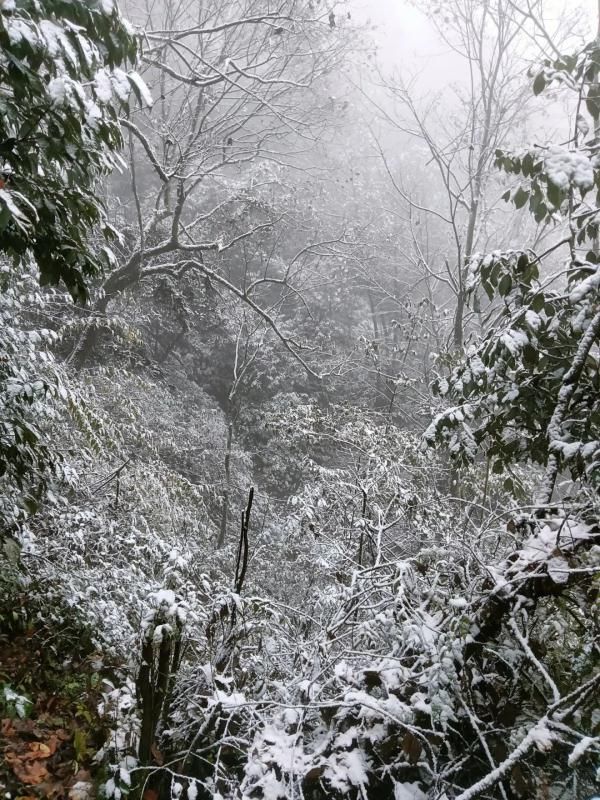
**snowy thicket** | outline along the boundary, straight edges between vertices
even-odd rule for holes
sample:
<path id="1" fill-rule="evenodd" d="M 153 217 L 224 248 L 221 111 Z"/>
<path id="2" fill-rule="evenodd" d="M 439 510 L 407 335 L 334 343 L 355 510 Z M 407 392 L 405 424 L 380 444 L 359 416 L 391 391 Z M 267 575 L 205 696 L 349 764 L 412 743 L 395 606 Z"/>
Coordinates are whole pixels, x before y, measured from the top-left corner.
<path id="1" fill-rule="evenodd" d="M 0 6 L 0 152 L 5 159 L 0 188 L 0 591 L 0 622 L 49 626 L 49 645 L 92 654 L 103 676 L 101 712 L 111 732 L 98 754 L 104 797 L 212 798 L 218 800 L 588 798 L 598 789 L 600 742 L 599 602 L 600 326 L 600 144 L 597 137 L 600 48 L 597 39 L 576 55 L 544 62 L 534 76 L 534 93 L 559 85 L 577 114 L 574 129 L 561 142 L 525 148 L 512 138 L 510 110 L 532 92 L 517 56 L 526 36 L 550 35 L 511 3 L 452 0 L 442 35 L 472 62 L 468 98 L 451 120 L 456 161 L 432 117 L 399 81 L 372 107 L 357 88 L 355 66 L 371 77 L 371 53 L 345 4 L 208 0 L 191 10 L 164 3 L 143 12 L 144 35 L 139 38 L 112 3 L 5 0 Z M 530 215 L 552 238 L 540 247 Z M 438 6 L 422 3 L 433 25 L 441 25 Z"/>

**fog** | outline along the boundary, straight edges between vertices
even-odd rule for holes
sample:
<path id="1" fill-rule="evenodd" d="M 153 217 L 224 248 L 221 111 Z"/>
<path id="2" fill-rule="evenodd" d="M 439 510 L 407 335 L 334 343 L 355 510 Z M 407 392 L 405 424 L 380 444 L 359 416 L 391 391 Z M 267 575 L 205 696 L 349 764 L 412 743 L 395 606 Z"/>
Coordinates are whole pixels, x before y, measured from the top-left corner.
<path id="1" fill-rule="evenodd" d="M 0 0 L 0 792 L 18 800 L 452 800 L 589 800 L 600 788 L 600 629 L 600 38 L 600 5 L 539 0 L 121 0 Z"/>

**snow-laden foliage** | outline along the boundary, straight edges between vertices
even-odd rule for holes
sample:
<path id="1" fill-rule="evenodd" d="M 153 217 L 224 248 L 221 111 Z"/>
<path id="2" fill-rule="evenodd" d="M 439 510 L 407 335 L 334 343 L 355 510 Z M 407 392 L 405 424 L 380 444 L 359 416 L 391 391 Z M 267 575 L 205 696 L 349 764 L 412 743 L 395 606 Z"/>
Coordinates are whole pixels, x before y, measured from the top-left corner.
<path id="1" fill-rule="evenodd" d="M 524 243 L 476 255 L 471 246 L 482 215 L 463 208 L 470 232 L 456 240 L 464 260 L 446 270 L 456 305 L 453 329 L 440 330 L 443 318 L 416 213 L 425 207 L 397 181 L 394 188 L 410 210 L 406 225 L 387 209 L 374 228 L 360 219 L 360 193 L 370 183 L 354 169 L 343 199 L 335 187 L 303 196 L 332 166 L 318 112 L 341 117 L 344 107 L 325 84 L 349 20 L 345 9 L 315 3 L 207 2 L 154 30 L 148 30 L 142 56 L 159 89 L 161 111 L 122 118 L 129 140 L 128 202 L 120 175 L 113 210 L 125 230 L 102 286 L 89 285 L 96 256 L 82 246 L 87 231 L 104 220 L 89 180 L 111 166 L 121 135 L 116 119 L 132 88 L 148 103 L 143 84 L 120 70 L 136 49 L 116 7 L 109 3 L 7 3 L 1 5 L 5 74 L 24 82 L 32 102 L 20 105 L 9 95 L 5 123 L 21 131 L 6 149 L 4 252 L 23 258 L 4 268 L 0 297 L 2 514 L 0 622 L 6 627 L 46 626 L 48 650 L 91 654 L 102 675 L 97 695 L 109 735 L 97 754 L 104 796 L 215 800 L 445 800 L 589 797 L 597 790 L 600 744 L 598 619 L 600 583 L 598 317 L 600 283 L 595 223 L 600 199 L 599 142 L 581 140 L 582 121 L 568 143 L 496 155 L 499 168 L 523 182 L 505 196 L 539 220 L 565 226 L 565 239 L 539 255 Z M 593 44 L 576 57 L 545 64 L 534 90 L 558 77 L 578 91 L 594 121 L 599 55 Z M 381 266 L 400 253 L 393 241 L 398 230 L 413 245 L 428 287 L 409 289 Z M 471 199 L 482 206 L 495 133 L 482 142 L 459 148 L 480 162 L 469 175 Z M 453 32 L 507 9 L 503 3 L 469 3 L 448 18 Z M 74 296 L 95 298 L 89 317 L 38 286 L 61 278 Z M 552 254 L 565 243 L 570 253 L 565 272 L 550 276 Z M 476 309 L 467 351 L 460 346 L 472 320 L 461 305 L 468 295 Z M 36 137 L 23 132 L 15 114 L 36 115 Z M 433 366 L 439 370 L 433 400 L 426 387 Z M 30 165 L 46 158 L 38 189 Z M 450 180 L 449 195 L 457 207 L 466 202 Z M 382 196 L 371 186 L 368 196 L 379 214 Z M 447 151 L 427 146 L 446 165 Z M 26 263 L 37 256 L 41 276 Z"/>
<path id="2" fill-rule="evenodd" d="M 106 175 L 117 163 L 115 152 L 123 143 L 117 115 L 127 105 L 132 89 L 139 96 L 147 91 L 135 73 L 126 73 L 118 66 L 137 57 L 137 41 L 115 5 L 109 2 L 63 2 L 55 0 L 32 3 L 3 2 L 0 8 L 0 83 L 3 88 L 0 106 L 0 228 L 3 252 L 22 262 L 33 256 L 39 268 L 43 284 L 63 281 L 75 299 L 84 299 L 87 291 L 84 276 L 99 272 L 108 259 L 106 253 L 95 254 L 86 247 L 86 235 L 96 226 L 102 225 L 107 235 L 117 234 L 108 227 L 92 183 L 101 175 Z"/>
<path id="3" fill-rule="evenodd" d="M 44 311 L 46 304 L 40 293 L 35 269 L 17 278 L 5 264 L 0 273 L 0 350 L 2 354 L 0 366 L 0 524 L 3 535 L 36 510 L 48 487 L 54 479 L 67 477 L 67 473 L 62 470 L 61 457 L 47 431 L 48 425 L 56 415 L 55 400 L 67 398 L 63 371 L 55 362 L 50 349 L 57 335 L 47 328 L 30 324 L 31 317 Z"/>
<path id="4" fill-rule="evenodd" d="M 472 461 L 481 446 L 492 459 L 494 472 L 501 473 L 506 465 L 528 460 L 545 466 L 551 453 L 555 453 L 575 478 L 596 479 L 598 440 L 600 434 L 597 429 L 598 371 L 597 356 L 592 345 L 586 347 L 586 333 L 593 338 L 597 265 L 575 260 L 568 266 L 563 288 L 553 287 L 540 279 L 538 258 L 530 251 L 511 251 L 482 256 L 472 263 L 472 273 L 491 296 L 496 291 L 502 297 L 502 307 L 490 311 L 497 321 L 482 340 L 470 346 L 465 363 L 437 382 L 437 393 L 456 404 L 438 414 L 426 433 L 427 440 L 438 438 L 446 442 L 454 456 L 461 461 Z M 572 419 L 550 430 L 550 423 L 557 405 L 574 376 L 573 363 L 580 365 L 576 389 L 571 399 Z"/>
<path id="5" fill-rule="evenodd" d="M 599 399 L 597 340 L 600 326 L 597 304 L 600 283 L 597 244 L 600 191 L 599 146 L 596 137 L 580 142 L 589 126 L 578 117 L 576 132 L 569 146 L 540 148 L 515 155 L 497 151 L 498 167 L 523 179 L 521 187 L 504 195 L 519 208 L 529 201 L 529 209 L 538 222 L 568 221 L 569 235 L 541 256 L 526 248 L 475 256 L 470 258 L 468 289 L 473 296 L 481 286 L 490 300 L 500 298 L 500 305 L 492 305 L 484 337 L 470 346 L 465 363 L 437 382 L 437 392 L 455 403 L 435 418 L 425 435 L 428 441 L 444 441 L 457 461 L 472 461 L 482 445 L 499 473 L 514 462 L 529 460 L 547 467 L 543 498 L 549 502 L 559 470 L 568 469 L 573 478 L 595 483 L 598 477 Z M 598 50 L 596 41 L 584 49 L 578 58 L 559 59 L 552 67 L 567 75 L 586 97 L 587 110 L 594 116 Z M 569 258 L 562 273 L 544 279 L 543 261 L 560 243 L 569 245 Z M 539 92 L 549 82 L 546 78 L 536 84 Z"/>
<path id="6" fill-rule="evenodd" d="M 594 700 L 598 685 L 592 611 L 588 594 L 593 573 L 598 569 L 598 528 L 584 523 L 575 528 L 558 518 L 538 521 L 520 520 L 513 533 L 489 530 L 474 559 L 470 540 L 455 540 L 451 557 L 446 548 L 433 548 L 405 560 L 386 561 L 354 572 L 349 587 L 339 586 L 329 598 L 332 610 L 324 617 L 314 611 L 303 627 L 312 633 L 301 648 L 289 642 L 287 668 L 254 685 L 246 683 L 251 656 L 247 634 L 240 631 L 240 661 L 228 677 L 205 665 L 182 682 L 181 711 L 175 714 L 185 738 L 180 743 L 182 763 L 204 788 L 204 796 L 286 798 L 301 792 L 307 797 L 396 797 L 400 787 L 410 787 L 415 796 L 459 795 L 469 785 L 494 786 L 498 781 L 517 797 L 535 793 L 542 780 L 554 786 L 569 785 L 565 765 L 576 761 L 579 743 L 592 739 L 598 723 Z M 292 640 L 302 619 L 289 612 L 287 629 L 276 616 L 278 647 L 263 640 L 261 666 L 271 665 L 270 653 L 285 651 L 280 639 L 287 634 Z M 246 627 L 254 625 L 250 600 L 243 605 Z M 573 609 L 586 631 L 573 632 Z M 593 771 L 579 776 L 588 787 L 593 779 Z M 560 597 L 568 583 L 570 601 Z M 572 655 L 567 664 L 562 656 L 566 648 Z M 555 557 L 557 540 L 563 556 Z M 505 540 L 498 553 L 498 537 Z"/>

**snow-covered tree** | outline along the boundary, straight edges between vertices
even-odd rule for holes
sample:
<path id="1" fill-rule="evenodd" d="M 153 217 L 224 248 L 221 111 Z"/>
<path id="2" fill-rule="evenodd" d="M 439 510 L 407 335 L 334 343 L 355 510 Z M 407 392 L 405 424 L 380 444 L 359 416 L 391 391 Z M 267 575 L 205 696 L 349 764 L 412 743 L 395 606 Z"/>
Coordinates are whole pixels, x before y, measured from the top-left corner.
<path id="1" fill-rule="evenodd" d="M 85 278 L 100 272 L 107 259 L 89 247 L 85 237 L 97 226 L 102 226 L 106 235 L 115 235 L 108 226 L 94 186 L 97 178 L 108 173 L 116 165 L 116 152 L 123 143 L 117 116 L 133 91 L 146 95 L 147 91 L 135 73 L 123 71 L 120 66 L 137 58 L 137 39 L 112 2 L 64 2 L 49 0 L 33 3 L 8 0 L 0 7 L 0 44 L 3 52 L 0 61 L 0 152 L 1 160 L 0 213 L 1 251 L 21 263 L 32 257 L 39 268 L 42 283 L 64 283 L 75 299 L 84 300 L 87 295 Z"/>
<path id="2" fill-rule="evenodd" d="M 38 285 L 63 283 L 75 299 L 86 300 L 86 281 L 106 264 L 109 251 L 93 248 L 87 237 L 100 226 L 113 237 L 97 194 L 97 179 L 114 168 L 122 139 L 117 117 L 133 89 L 138 95 L 146 90 L 136 74 L 123 72 L 118 65 L 136 59 L 137 40 L 112 3 L 16 2 L 8 0 L 0 5 L 0 249 L 1 259 L 0 312 L 2 316 L 2 362 L 0 370 L 0 453 L 3 501 L 2 526 L 19 517 L 24 510 L 33 511 L 43 494 L 50 471 L 57 466 L 59 453 L 42 431 L 42 420 L 53 414 L 49 396 L 69 395 L 59 384 L 65 380 L 53 366 L 48 344 L 56 340 L 53 323 L 31 322 L 48 311 Z"/>
<path id="3" fill-rule="evenodd" d="M 546 470 L 538 499 L 542 506 L 551 502 L 559 474 L 568 470 L 572 478 L 594 486 L 598 478 L 600 424 L 598 350 L 600 319 L 597 304 L 600 282 L 598 246 L 600 183 L 598 140 L 580 132 L 591 125 L 584 119 L 585 110 L 596 119 L 596 80 L 600 51 L 595 40 L 578 55 L 547 62 L 534 80 L 534 90 L 540 92 L 555 80 L 573 87 L 582 104 L 568 144 L 539 146 L 514 153 L 497 150 L 496 163 L 502 170 L 520 177 L 521 185 L 504 196 L 520 207 L 526 204 L 537 219 L 564 226 L 565 236 L 547 251 L 538 254 L 526 245 L 484 255 L 475 253 L 469 260 L 469 289 L 473 293 L 480 285 L 493 301 L 484 338 L 471 344 L 465 363 L 437 383 L 437 392 L 454 404 L 435 418 L 425 438 L 446 441 L 454 457 L 463 462 L 472 460 L 481 446 L 498 474 L 515 462 L 530 461 Z M 545 268 L 546 259 L 562 246 L 567 252 L 564 269 L 557 273 Z"/>

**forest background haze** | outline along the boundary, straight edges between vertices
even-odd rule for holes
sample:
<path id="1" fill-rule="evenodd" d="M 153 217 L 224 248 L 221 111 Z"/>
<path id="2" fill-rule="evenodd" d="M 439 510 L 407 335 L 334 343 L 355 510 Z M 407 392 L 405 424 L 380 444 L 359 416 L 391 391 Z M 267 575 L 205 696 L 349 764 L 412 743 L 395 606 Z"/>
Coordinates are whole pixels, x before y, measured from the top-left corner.
<path id="1" fill-rule="evenodd" d="M 7 798 L 186 800 L 471 800 L 590 800 L 600 793 L 600 526 L 598 492 L 600 449 L 600 6 L 544 0 L 384 0 L 122 0 L 0 0 L 0 787 Z"/>

